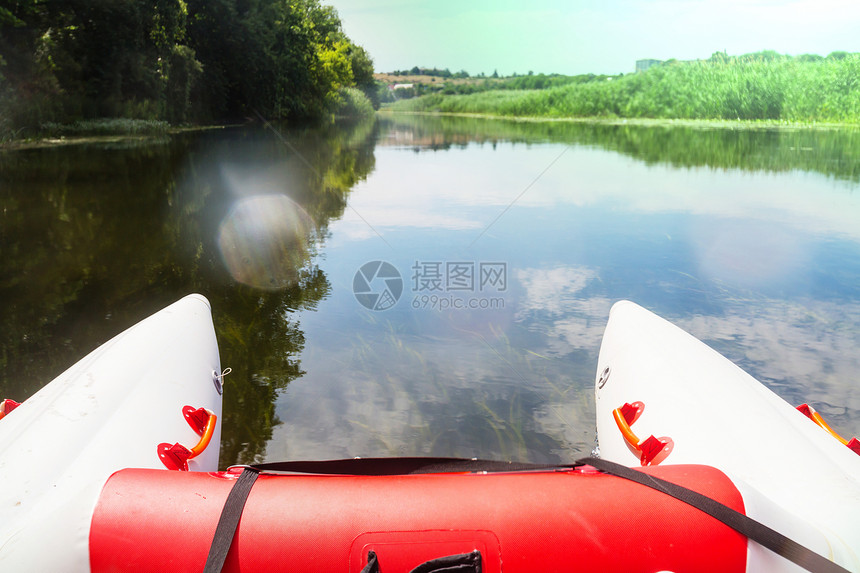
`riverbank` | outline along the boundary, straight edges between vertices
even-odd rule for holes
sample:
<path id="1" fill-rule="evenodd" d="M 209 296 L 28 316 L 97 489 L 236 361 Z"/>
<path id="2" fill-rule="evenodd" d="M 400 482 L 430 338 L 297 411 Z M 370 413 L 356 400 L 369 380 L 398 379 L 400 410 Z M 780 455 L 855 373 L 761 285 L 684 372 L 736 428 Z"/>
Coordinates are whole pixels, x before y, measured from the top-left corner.
<path id="1" fill-rule="evenodd" d="M 630 118 L 603 116 L 571 117 L 507 116 L 481 113 L 426 111 L 406 111 L 390 106 L 384 106 L 376 113 L 381 116 L 402 117 L 414 116 L 421 117 L 458 118 L 519 123 L 550 124 L 578 124 L 602 126 L 661 127 L 682 127 L 703 130 L 713 129 L 726 130 L 797 130 L 860 129 L 860 124 L 844 122 L 809 122 L 778 120 L 680 119 L 672 118 Z"/>
<path id="2" fill-rule="evenodd" d="M 15 131 L 0 132 L 0 149 L 31 147 L 40 147 L 64 144 L 142 139 L 190 131 L 198 131 L 228 127 L 237 124 L 192 125 L 188 124 L 174 125 L 164 120 L 136 119 L 117 117 L 73 121 L 69 123 L 45 122 L 35 128 L 20 128 Z M 373 117 L 375 111 L 369 98 L 359 88 L 347 87 L 339 90 L 339 100 L 332 112 L 325 117 L 312 120 L 307 119 L 296 123 L 347 121 L 355 121 Z M 247 121 L 256 121 L 250 117 Z"/>
<path id="3" fill-rule="evenodd" d="M 0 151 L 43 148 L 70 145 L 146 142 L 158 137 L 188 132 L 224 129 L 233 125 L 185 126 L 172 126 L 166 122 L 153 120 L 134 120 L 123 118 L 101 118 L 103 119 L 81 121 L 70 124 L 47 124 L 31 137 L 20 137 L 0 142 Z"/>
<path id="4" fill-rule="evenodd" d="M 608 78 L 604 81 L 568 85 L 542 90 L 497 90 L 465 95 L 434 94 L 396 102 L 387 109 L 399 112 L 433 112 L 484 115 L 498 117 L 565 119 L 573 118 L 690 120 L 767 121 L 804 124 L 860 124 L 860 54 L 848 54 L 841 58 L 830 58 L 811 61 L 787 58 L 769 60 L 736 58 L 726 60 L 665 63 L 643 72 Z"/>

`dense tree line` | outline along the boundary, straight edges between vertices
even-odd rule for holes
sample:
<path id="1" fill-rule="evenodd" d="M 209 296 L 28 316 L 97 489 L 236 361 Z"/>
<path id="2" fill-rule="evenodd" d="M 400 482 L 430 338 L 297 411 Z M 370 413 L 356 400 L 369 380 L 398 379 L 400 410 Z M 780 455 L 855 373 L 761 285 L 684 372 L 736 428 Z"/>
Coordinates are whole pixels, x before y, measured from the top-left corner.
<path id="1" fill-rule="evenodd" d="M 333 112 L 342 101 L 342 89 L 357 85 L 371 93 L 373 66 L 368 53 L 345 36 L 336 10 L 313 0 L 0 0 L 0 120 L 6 127 L 35 126 L 47 121 L 62 122 L 95 117 L 126 117 L 167 120 L 173 123 L 214 121 L 260 115 L 270 118 L 316 118 Z"/>
<path id="2" fill-rule="evenodd" d="M 401 76 L 416 75 L 422 75 L 445 78 L 452 78 L 457 79 L 470 77 L 469 73 L 464 70 L 454 73 L 452 73 L 447 67 L 443 70 L 436 68 L 429 68 L 415 66 L 409 70 L 397 70 L 391 73 L 391 75 Z"/>

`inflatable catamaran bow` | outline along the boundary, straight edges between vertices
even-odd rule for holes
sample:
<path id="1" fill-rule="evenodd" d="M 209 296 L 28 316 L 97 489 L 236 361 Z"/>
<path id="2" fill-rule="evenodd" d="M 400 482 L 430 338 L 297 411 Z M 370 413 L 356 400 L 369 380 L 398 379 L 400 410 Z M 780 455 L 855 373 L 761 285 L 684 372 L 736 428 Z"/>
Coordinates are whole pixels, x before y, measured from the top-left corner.
<path id="1" fill-rule="evenodd" d="M 554 467 L 502 462 L 424 458 L 363 459 L 271 464 L 218 471 L 222 376 L 209 306 L 203 297 L 192 294 L 101 346 L 21 405 L 4 403 L 0 428 L 0 567 L 12 571 L 349 571 L 353 573 L 595 571 L 860 571 L 860 459 L 849 440 L 837 439 L 812 409 L 798 411 L 711 349 L 674 326 L 630 302 L 617 303 L 612 311 L 601 349 L 595 385 L 600 458 Z"/>

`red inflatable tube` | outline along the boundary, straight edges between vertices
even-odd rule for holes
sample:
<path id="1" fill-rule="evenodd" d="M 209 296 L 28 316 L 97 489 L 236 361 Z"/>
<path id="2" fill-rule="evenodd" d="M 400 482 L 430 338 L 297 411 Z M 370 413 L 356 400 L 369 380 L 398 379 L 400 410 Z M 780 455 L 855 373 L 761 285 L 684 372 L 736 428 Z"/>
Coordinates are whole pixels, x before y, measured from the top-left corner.
<path id="1" fill-rule="evenodd" d="M 746 538 L 696 509 L 652 489 L 588 469 L 512 473 L 373 476 L 260 475 L 250 494 L 223 571 L 237 572 L 276 571 L 358 573 L 366 564 L 369 551 L 375 551 L 382 573 L 407 573 L 419 564 L 444 556 L 481 551 L 482 573 L 623 572 L 691 571 L 728 573 L 745 571 L 747 548 Z M 129 469 L 116 472 L 106 483 L 94 513 L 90 535 L 90 557 L 92 572 L 202 572 L 221 510 L 238 474 Z M 705 494 L 738 511 L 744 511 L 742 497 L 724 473 L 706 466 L 659 466 L 641 470 Z"/>

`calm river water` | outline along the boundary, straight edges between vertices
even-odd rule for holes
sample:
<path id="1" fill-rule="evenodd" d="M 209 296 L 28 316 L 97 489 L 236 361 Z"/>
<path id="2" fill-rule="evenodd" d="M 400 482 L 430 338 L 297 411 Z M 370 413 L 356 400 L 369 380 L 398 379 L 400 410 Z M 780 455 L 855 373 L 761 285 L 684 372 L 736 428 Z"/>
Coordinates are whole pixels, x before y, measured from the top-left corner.
<path id="1" fill-rule="evenodd" d="M 511 122 L 473 119 L 380 115 L 375 122 L 316 129 L 241 127 L 135 141 L 108 141 L 0 152 L 0 396 L 23 400 L 97 345 L 136 321 L 190 292 L 201 292 L 211 300 L 224 368 L 232 366 L 225 393 L 222 465 L 257 460 L 402 455 L 472 456 L 542 462 L 574 459 L 594 447 L 593 383 L 600 340 L 612 302 L 628 298 L 666 317 L 717 349 L 792 403 L 811 402 L 843 436 L 860 433 L 860 132 L 853 130 L 786 130 Z"/>

